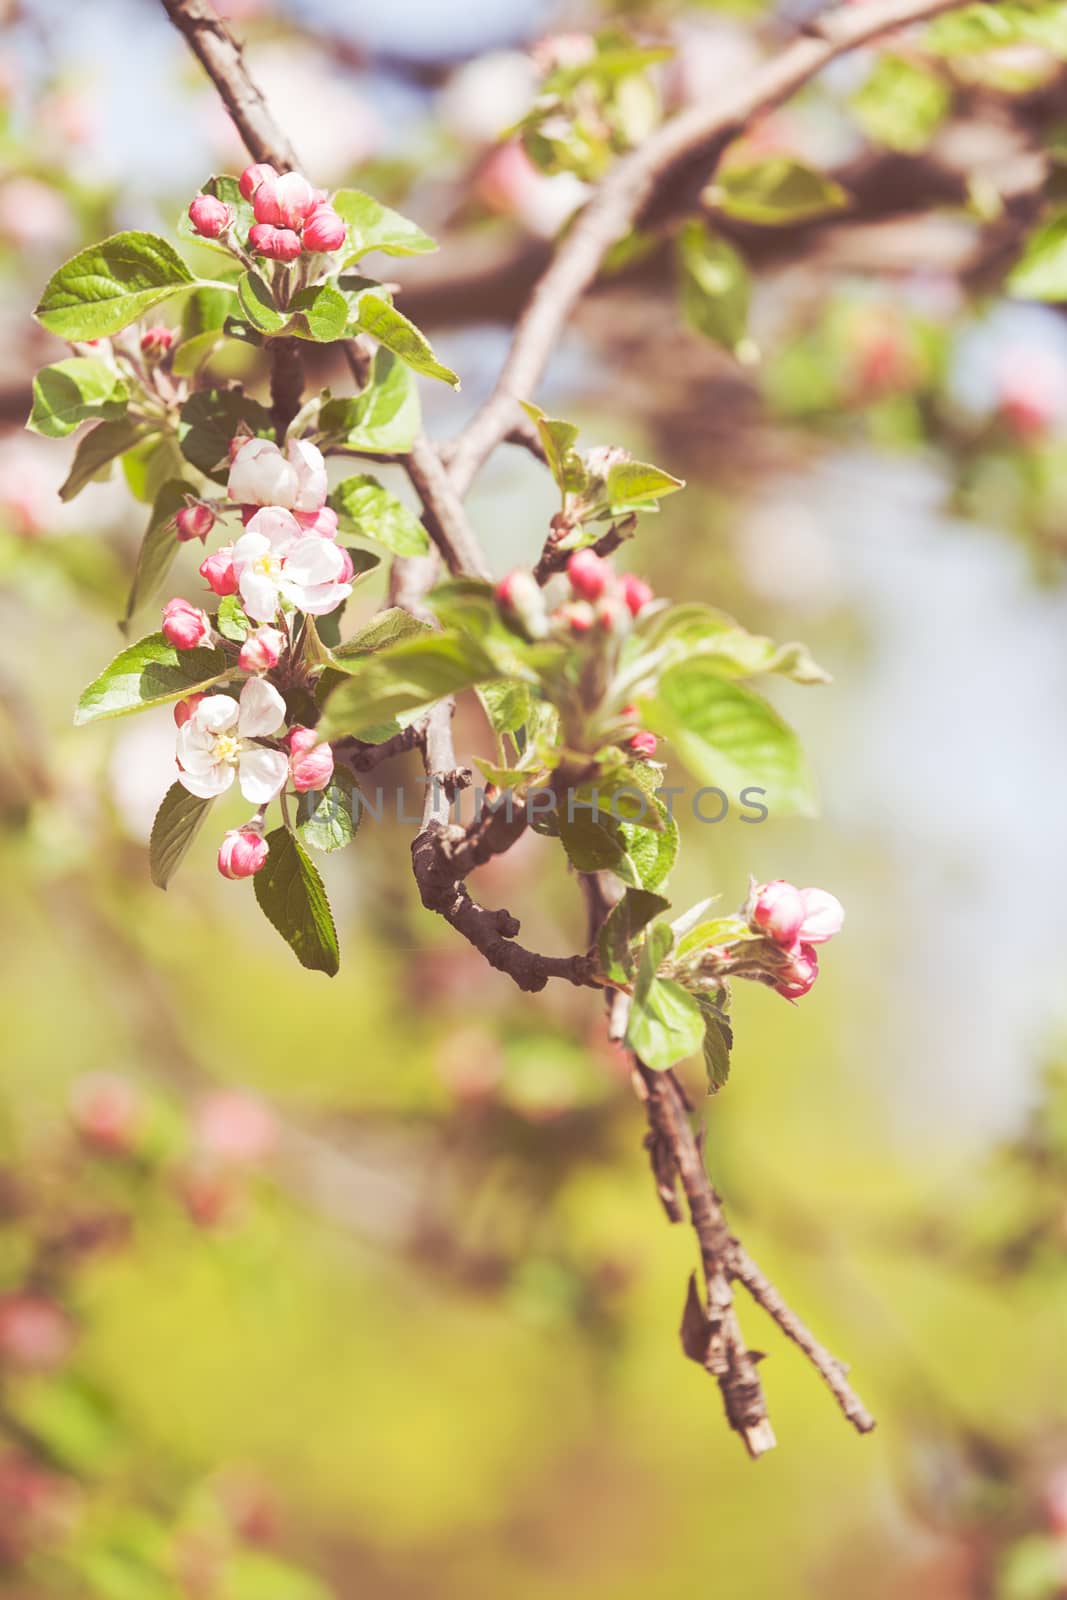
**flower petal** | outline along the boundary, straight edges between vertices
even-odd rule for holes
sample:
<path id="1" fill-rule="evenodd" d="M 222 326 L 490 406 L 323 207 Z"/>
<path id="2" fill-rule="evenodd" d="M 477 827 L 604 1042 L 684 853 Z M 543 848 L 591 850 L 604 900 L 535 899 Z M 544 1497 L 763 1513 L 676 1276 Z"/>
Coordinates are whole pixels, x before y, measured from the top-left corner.
<path id="1" fill-rule="evenodd" d="M 239 766 L 239 782 L 242 793 L 246 799 L 255 804 L 263 804 L 274 798 L 285 785 L 289 769 L 288 759 L 282 752 L 257 747 L 246 750 L 241 756 Z"/>
<path id="2" fill-rule="evenodd" d="M 257 622 L 266 623 L 273 622 L 277 612 L 279 601 L 278 587 L 272 579 L 247 567 L 239 579 L 239 589 L 244 607 L 248 615 Z"/>
<path id="3" fill-rule="evenodd" d="M 335 584 L 319 585 L 302 590 L 303 599 L 299 602 L 305 613 L 316 616 L 326 615 L 337 609 L 352 592 L 352 585 L 347 583 Z"/>
<path id="4" fill-rule="evenodd" d="M 234 773 L 232 766 L 222 763 L 212 765 L 206 772 L 195 772 L 179 769 L 178 776 L 179 782 L 191 793 L 200 798 L 210 799 L 224 792 L 233 783 Z"/>
<path id="5" fill-rule="evenodd" d="M 797 937 L 806 944 L 815 945 L 825 943 L 841 931 L 845 918 L 845 912 L 837 898 L 828 892 L 817 888 L 804 888 L 800 892 L 804 910 L 804 918 Z"/>
<path id="6" fill-rule="evenodd" d="M 276 688 L 263 678 L 255 677 L 248 680 L 241 691 L 238 730 L 243 738 L 269 737 L 284 724 L 286 711 L 284 700 Z"/>
<path id="7" fill-rule="evenodd" d="M 267 540 L 270 547 L 276 555 L 284 555 L 292 545 L 302 537 L 304 531 L 290 511 L 276 505 L 268 505 L 254 514 L 249 520 L 245 537 L 249 534 L 259 535 Z"/>
<path id="8" fill-rule="evenodd" d="M 216 694 L 207 696 L 199 702 L 184 729 L 203 736 L 223 731 L 234 726 L 238 718 L 238 705 L 236 700 L 229 695 Z"/>

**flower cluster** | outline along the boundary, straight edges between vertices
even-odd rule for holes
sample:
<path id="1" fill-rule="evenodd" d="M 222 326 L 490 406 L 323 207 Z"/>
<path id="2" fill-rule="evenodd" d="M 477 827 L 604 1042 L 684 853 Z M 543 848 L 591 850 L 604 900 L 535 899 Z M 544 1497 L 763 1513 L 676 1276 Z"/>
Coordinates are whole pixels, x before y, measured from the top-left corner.
<path id="1" fill-rule="evenodd" d="M 328 487 L 324 458 L 314 444 L 291 438 L 285 452 L 270 440 L 240 435 L 231 442 L 227 502 L 196 502 L 179 511 L 175 520 L 178 540 L 208 536 L 220 514 L 239 513 L 245 530 L 233 541 L 206 555 L 198 571 L 217 597 L 237 597 L 251 625 L 237 651 L 236 668 L 247 676 L 238 696 L 225 692 L 194 694 L 176 704 L 178 780 L 192 795 L 212 799 L 237 783 L 244 797 L 262 810 L 290 784 L 297 794 L 325 788 L 334 773 L 331 746 L 319 743 L 313 729 L 286 726 L 286 700 L 267 676 L 286 662 L 299 626 L 298 613 L 320 617 L 336 610 L 351 593 L 353 570 L 350 554 L 337 543 L 338 517 L 326 503 Z M 208 612 L 177 596 L 163 607 L 162 632 L 173 648 L 184 651 L 218 643 L 232 653 L 233 642 L 220 637 Z M 262 868 L 268 855 L 260 814 L 243 828 L 227 832 L 218 854 L 219 873 L 230 879 L 251 876 Z"/>
<path id="2" fill-rule="evenodd" d="M 746 909 L 751 930 L 763 934 L 772 947 L 775 960 L 769 980 L 777 992 L 792 1001 L 802 998 L 813 986 L 818 975 L 818 946 L 827 942 L 840 931 L 844 921 L 844 911 L 839 901 L 827 891 L 816 888 L 799 889 L 784 880 L 776 880 L 753 887 Z"/>
<path id="3" fill-rule="evenodd" d="M 348 230 L 344 220 L 329 202 L 325 191 L 317 190 L 298 172 L 279 174 L 271 164 L 257 163 L 246 168 L 239 181 L 240 195 L 251 204 L 255 219 L 249 229 L 245 243 L 253 255 L 288 264 L 305 255 L 333 253 L 343 248 Z M 219 241 L 241 254 L 242 243 L 236 236 L 236 208 L 214 195 L 198 194 L 189 206 L 189 216 L 194 229 L 201 237 Z"/>

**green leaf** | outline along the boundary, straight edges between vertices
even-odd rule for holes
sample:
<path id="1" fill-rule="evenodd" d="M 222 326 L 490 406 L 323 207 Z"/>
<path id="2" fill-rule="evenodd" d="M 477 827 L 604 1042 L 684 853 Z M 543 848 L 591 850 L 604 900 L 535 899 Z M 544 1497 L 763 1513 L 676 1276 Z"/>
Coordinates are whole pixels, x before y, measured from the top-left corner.
<path id="1" fill-rule="evenodd" d="M 193 287 L 195 281 L 186 264 L 165 239 L 148 233 L 125 231 L 86 249 L 59 268 L 47 285 L 35 316 L 48 331 L 70 342 L 112 336 L 177 291 Z"/>
<path id="2" fill-rule="evenodd" d="M 416 618 L 400 607 L 391 607 L 380 612 L 335 649 L 332 654 L 333 661 L 339 662 L 355 659 L 408 639 L 424 636 L 432 630 L 429 624 Z"/>
<path id="3" fill-rule="evenodd" d="M 683 932 L 675 928 L 677 936 L 676 954 L 679 959 L 693 955 L 706 948 L 730 943 L 755 937 L 744 920 L 737 916 L 727 916 L 698 922 Z"/>
<path id="4" fill-rule="evenodd" d="M 155 816 L 149 842 L 151 879 L 156 886 L 165 889 L 193 842 L 212 804 L 211 799 L 202 799 L 191 794 L 180 782 L 175 782 L 167 792 Z"/>
<path id="5" fill-rule="evenodd" d="M 102 719 L 128 714 L 149 706 L 166 703 L 207 688 L 218 682 L 227 670 L 226 657 L 220 649 L 200 648 L 181 652 L 169 644 L 160 632 L 149 636 L 121 652 L 103 673 L 87 687 L 80 698 L 74 720 L 77 727 Z"/>
<path id="6" fill-rule="evenodd" d="M 601 969 L 606 977 L 618 983 L 628 983 L 632 977 L 636 960 L 632 947 L 637 937 L 650 921 L 669 908 L 669 902 L 661 896 L 638 889 L 630 888 L 612 909 L 602 925 L 598 939 L 598 947 Z"/>
<path id="7" fill-rule="evenodd" d="M 552 475 L 563 493 L 581 493 L 589 483 L 589 472 L 575 447 L 579 432 L 578 426 L 566 421 L 549 417 L 541 408 L 531 402 L 522 402 L 523 408 L 535 423 Z"/>
<path id="8" fill-rule="evenodd" d="M 442 380 L 458 390 L 461 382 L 456 374 L 437 360 L 429 342 L 417 327 L 388 301 L 368 291 L 359 298 L 357 314 L 359 327 L 422 375 Z"/>
<path id="9" fill-rule="evenodd" d="M 176 434 L 168 433 L 151 433 L 143 437 L 122 455 L 121 468 L 131 495 L 151 508 L 165 483 L 184 475 L 186 464 Z"/>
<path id="10" fill-rule="evenodd" d="M 330 284 L 322 284 L 300 290 L 292 298 L 288 310 L 287 332 L 298 338 L 310 341 L 328 343 L 341 339 L 345 334 L 349 312 L 348 303 L 343 294 Z"/>
<path id="11" fill-rule="evenodd" d="M 348 668 L 349 676 L 328 696 L 318 733 L 327 740 L 345 734 L 359 737 L 399 716 L 410 722 L 413 714 L 454 693 L 500 676 L 495 663 L 475 641 L 457 634 L 435 633 L 381 650 Z"/>
<path id="12" fill-rule="evenodd" d="M 226 341 L 223 332 L 219 329 L 208 329 L 198 334 L 183 338 L 172 359 L 171 370 L 176 377 L 194 377 Z"/>
<path id="13" fill-rule="evenodd" d="M 1020 258 L 1006 279 L 1007 292 L 1016 298 L 1055 302 L 1067 299 L 1067 210 L 1060 210 L 1029 235 Z"/>
<path id="14" fill-rule="evenodd" d="M 620 835 L 638 883 L 644 890 L 655 891 L 665 884 L 677 858 L 679 846 L 678 825 L 669 814 L 665 805 L 653 796 L 649 798 L 649 810 L 657 813 L 661 823 L 660 829 L 628 822 L 620 823 Z"/>
<path id="15" fill-rule="evenodd" d="M 613 516 L 620 516 L 632 511 L 646 510 L 664 496 L 684 488 L 684 481 L 652 465 L 632 460 L 617 463 L 609 469 L 606 486 L 609 508 Z"/>
<path id="16" fill-rule="evenodd" d="M 156 497 L 146 532 L 142 542 L 127 602 L 123 625 L 128 624 L 136 609 L 155 595 L 168 574 L 179 545 L 173 521 L 189 494 L 194 492 L 190 484 L 180 479 L 167 481 Z"/>
<path id="17" fill-rule="evenodd" d="M 750 634 L 727 614 L 700 602 L 690 602 L 642 615 L 625 649 L 624 659 L 628 669 L 628 681 L 634 681 L 644 661 L 650 671 L 662 671 L 672 664 L 700 655 L 714 658 L 716 669 L 724 676 L 752 676 L 773 671 L 805 684 L 827 683 L 830 676 L 813 660 L 804 644 L 793 642 L 779 646 L 767 637 Z"/>
<path id="18" fill-rule="evenodd" d="M 324 852 L 331 852 L 347 846 L 354 838 L 362 816 L 362 810 L 358 801 L 359 789 L 354 777 L 340 766 L 325 789 L 301 794 L 298 806 L 297 833 L 304 844 Z"/>
<path id="19" fill-rule="evenodd" d="M 258 436 L 273 437 L 272 420 L 269 412 L 255 400 L 234 389 L 215 387 L 192 393 L 181 409 L 182 430 L 181 447 L 183 454 L 192 465 L 216 482 L 224 482 L 228 474 L 230 441 L 243 428 Z"/>
<path id="20" fill-rule="evenodd" d="M 713 658 L 698 658 L 672 666 L 662 677 L 656 697 L 639 702 L 648 727 L 670 739 L 690 771 L 704 784 L 722 789 L 731 799 L 748 786 L 763 787 L 771 813 L 811 815 L 815 807 L 812 785 L 796 735 L 764 700 L 721 676 Z"/>
<path id="21" fill-rule="evenodd" d="M 221 598 L 215 620 L 216 630 L 226 638 L 237 643 L 243 643 L 253 626 L 242 606 L 238 595 L 232 594 Z"/>
<path id="22" fill-rule="evenodd" d="M 117 458 L 146 437 L 146 428 L 126 416 L 112 421 L 99 422 L 79 440 L 69 474 L 58 492 L 62 501 L 67 502 L 73 498 Z"/>
<path id="23" fill-rule="evenodd" d="M 527 684 L 506 678 L 480 685 L 477 692 L 492 728 L 497 735 L 517 732 L 526 722 L 530 714 L 531 690 Z"/>
<path id="24" fill-rule="evenodd" d="M 370 386 L 357 396 L 343 399 L 327 398 L 321 407 L 319 425 L 324 434 L 340 433 L 353 448 L 368 453 L 401 453 L 410 449 L 421 428 L 421 409 L 416 385 L 410 369 L 390 351 L 381 349 L 375 355 Z"/>
<path id="25" fill-rule="evenodd" d="M 848 202 L 848 196 L 840 185 L 816 170 L 788 156 L 779 155 L 749 165 L 728 167 L 718 173 L 712 185 L 704 191 L 704 199 L 737 220 L 770 226 L 796 223 L 843 208 Z"/>
<path id="26" fill-rule="evenodd" d="M 286 828 L 280 827 L 267 835 L 269 854 L 265 864 L 254 878 L 255 896 L 265 915 L 290 946 L 304 967 L 335 975 L 339 968 L 339 953 L 335 926 L 321 877 L 300 843 Z"/>
<path id="27" fill-rule="evenodd" d="M 65 437 L 83 422 L 90 419 L 111 420 L 125 416 L 129 396 L 125 382 L 109 364 L 99 359 L 78 357 L 65 360 L 43 368 L 33 379 L 33 405 L 27 426 L 30 430 L 50 438 Z"/>
<path id="28" fill-rule="evenodd" d="M 379 542 L 397 556 L 413 556 L 425 554 L 430 547 L 428 534 L 416 514 L 372 476 L 360 475 L 346 478 L 337 485 L 330 496 L 330 505 L 338 514 L 341 524 L 361 536 Z"/>
<path id="29" fill-rule="evenodd" d="M 414 223 L 362 191 L 342 190 L 335 193 L 333 207 L 350 226 L 349 243 L 345 261 L 346 267 L 374 249 L 393 256 L 413 256 L 437 251 L 438 245 Z"/>
<path id="30" fill-rule="evenodd" d="M 850 102 L 852 112 L 868 136 L 878 143 L 897 151 L 915 153 L 926 147 L 950 110 L 952 97 L 949 87 L 938 73 L 912 60 L 889 54 L 882 54 L 877 59 L 870 76 Z"/>
<path id="31" fill-rule="evenodd" d="M 698 331 L 735 354 L 747 355 L 751 347 L 747 339 L 750 281 L 744 261 L 733 247 L 698 221 L 690 221 L 680 230 L 678 247 L 681 272 L 681 303 L 685 319 Z"/>
<path id="32" fill-rule="evenodd" d="M 704 1022 L 703 1050 L 709 1093 L 714 1094 L 725 1084 L 729 1076 L 733 1043 L 733 1031 L 725 1012 L 709 998 L 700 996 L 698 1003 Z"/>
<path id="33" fill-rule="evenodd" d="M 558 815 L 558 832 L 571 865 L 579 872 L 590 873 L 605 870 L 616 870 L 621 864 L 625 855 L 625 847 L 620 836 L 620 825 L 608 814 L 577 804 L 570 808 L 564 803 Z"/>
<path id="34" fill-rule="evenodd" d="M 285 313 L 277 306 L 272 289 L 258 271 L 249 270 L 242 275 L 237 284 L 237 297 L 241 309 L 250 324 L 259 331 L 268 335 L 277 334 L 284 328 L 288 319 Z"/>
<path id="35" fill-rule="evenodd" d="M 272 1555 L 259 1551 L 241 1550 L 229 1556 L 220 1574 L 219 1596 L 229 1600 L 334 1600 L 334 1592 L 314 1576 Z"/>
<path id="36" fill-rule="evenodd" d="M 658 1071 L 666 1070 L 701 1047 L 704 1034 L 704 1019 L 696 998 L 672 980 L 660 979 L 655 974 L 670 950 L 673 936 L 669 927 L 661 923 L 650 928 L 641 953 L 631 1006 L 626 1042 L 648 1068 Z"/>

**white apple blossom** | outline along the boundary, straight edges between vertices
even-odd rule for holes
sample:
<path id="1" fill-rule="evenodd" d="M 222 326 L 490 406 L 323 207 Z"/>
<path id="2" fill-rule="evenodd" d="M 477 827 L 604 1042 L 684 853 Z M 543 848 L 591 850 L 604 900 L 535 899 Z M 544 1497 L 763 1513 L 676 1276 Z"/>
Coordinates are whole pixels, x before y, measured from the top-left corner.
<path id="1" fill-rule="evenodd" d="M 282 751 L 269 749 L 252 742 L 279 733 L 285 722 L 285 703 L 277 690 L 263 678 L 250 678 L 244 685 L 239 702 L 224 694 L 205 695 L 178 731 L 176 751 L 181 784 L 198 798 L 214 798 L 230 787 L 236 775 L 243 796 L 255 805 L 267 803 L 285 786 L 289 768 L 288 756 Z"/>
<path id="2" fill-rule="evenodd" d="M 316 534 L 307 534 L 289 511 L 276 507 L 264 507 L 254 515 L 233 548 L 233 565 L 245 611 L 257 622 L 272 622 L 283 599 L 311 615 L 324 615 L 335 610 L 350 593 L 353 585 L 345 580 L 349 570 L 342 548 Z"/>
<path id="3" fill-rule="evenodd" d="M 321 452 L 309 441 L 293 439 L 288 442 L 286 454 L 271 440 L 250 438 L 238 448 L 232 462 L 228 482 L 228 491 L 231 499 L 242 505 L 271 506 L 313 515 L 320 511 L 326 501 L 328 490 L 326 467 Z"/>

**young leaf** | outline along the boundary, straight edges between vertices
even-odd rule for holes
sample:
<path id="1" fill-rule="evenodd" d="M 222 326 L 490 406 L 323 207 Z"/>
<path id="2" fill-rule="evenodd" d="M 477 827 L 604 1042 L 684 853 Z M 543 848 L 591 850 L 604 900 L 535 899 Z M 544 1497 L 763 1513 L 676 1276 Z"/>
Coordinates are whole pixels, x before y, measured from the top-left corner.
<path id="1" fill-rule="evenodd" d="M 701 996 L 698 1002 L 704 1022 L 703 1051 L 708 1083 L 709 1093 L 714 1094 L 725 1084 L 729 1076 L 733 1043 L 733 1031 L 725 1012 L 709 998 Z"/>
<path id="2" fill-rule="evenodd" d="M 324 852 L 331 852 L 347 846 L 354 838 L 362 816 L 362 810 L 359 804 L 359 788 L 353 776 L 343 768 L 338 768 L 325 789 L 301 794 L 298 807 L 297 833 L 304 844 Z"/>
<path id="3" fill-rule="evenodd" d="M 429 624 L 418 619 L 399 607 L 391 607 L 376 614 L 374 618 L 333 650 L 332 659 L 338 663 L 358 658 L 411 638 L 423 636 L 432 631 Z"/>
<path id="4" fill-rule="evenodd" d="M 630 888 L 612 909 L 602 925 L 598 939 L 598 950 L 602 972 L 607 978 L 620 983 L 630 982 L 636 959 L 632 948 L 637 937 L 649 922 L 669 908 L 669 902 L 661 896 L 638 889 Z"/>
<path id="5" fill-rule="evenodd" d="M 227 669 L 226 657 L 220 649 L 177 650 L 159 633 L 149 636 L 121 652 L 97 679 L 86 688 L 79 700 L 74 721 L 77 726 L 134 712 L 149 706 L 166 703 L 207 688 L 219 681 Z"/>
<path id="6" fill-rule="evenodd" d="M 626 852 L 620 836 L 620 826 L 608 814 L 576 804 L 570 810 L 565 802 L 558 815 L 559 836 L 572 866 L 579 872 L 590 873 L 605 870 L 617 870 L 621 865 Z"/>
<path id="7" fill-rule="evenodd" d="M 550 471 L 563 493 L 580 493 L 588 484 L 589 474 L 575 446 L 579 433 L 577 425 L 547 416 L 541 408 L 531 402 L 522 402 L 523 408 L 535 423 Z"/>
<path id="8" fill-rule="evenodd" d="M 271 414 L 256 401 L 236 390 L 216 387 L 195 392 L 186 401 L 181 410 L 182 433 L 181 448 L 185 457 L 193 466 L 217 482 L 226 481 L 230 440 L 243 428 L 253 434 L 272 436 Z"/>
<path id="9" fill-rule="evenodd" d="M 27 428 L 49 438 L 65 437 L 87 419 L 112 420 L 125 416 L 128 399 L 128 390 L 124 381 L 109 364 L 99 359 L 78 357 L 58 362 L 42 369 L 33 380 L 33 405 Z"/>
<path id="10" fill-rule="evenodd" d="M 295 337 L 314 342 L 333 342 L 343 337 L 350 312 L 344 295 L 329 283 L 299 290 L 293 297 L 288 308 L 289 316 L 287 331 Z"/>
<path id="11" fill-rule="evenodd" d="M 368 454 L 390 454 L 409 450 L 421 427 L 421 409 L 416 385 L 410 369 L 390 351 L 380 348 L 375 357 L 370 385 L 358 396 L 342 399 L 327 399 L 321 407 L 319 425 L 324 434 L 341 433 L 349 445 Z"/>
<path id="12" fill-rule="evenodd" d="M 391 256 L 415 256 L 436 251 L 438 245 L 414 223 L 367 194 L 357 190 L 341 190 L 334 195 L 333 207 L 349 225 L 349 240 L 344 265 L 349 265 L 375 249 Z"/>
<path id="13" fill-rule="evenodd" d="M 501 679 L 480 685 L 477 692 L 492 728 L 498 735 L 517 732 L 529 718 L 531 706 L 531 691 L 527 684 L 510 679 Z"/>
<path id="14" fill-rule="evenodd" d="M 363 537 L 377 541 L 399 557 L 425 554 L 429 548 L 428 534 L 416 514 L 372 476 L 361 475 L 346 478 L 337 485 L 330 497 L 330 505 L 338 514 L 341 524 Z"/>
<path id="15" fill-rule="evenodd" d="M 668 925 L 659 922 L 650 928 L 642 948 L 632 1001 L 626 1043 L 651 1070 L 664 1071 L 700 1048 L 704 1032 L 704 1020 L 696 998 L 672 980 L 659 979 L 656 974 L 671 947 L 673 936 Z"/>
<path id="16" fill-rule="evenodd" d="M 112 421 L 100 421 L 79 440 L 69 474 L 59 491 L 60 498 L 66 503 L 72 499 L 118 457 L 147 437 L 146 427 L 125 416 Z"/>
<path id="17" fill-rule="evenodd" d="M 146 532 L 140 550 L 123 621 L 123 628 L 127 625 L 138 607 L 152 598 L 164 581 L 178 549 L 178 542 L 172 521 L 193 489 L 190 484 L 180 479 L 167 481 L 156 497 Z"/>
<path id="18" fill-rule="evenodd" d="M 666 881 L 678 855 L 679 837 L 677 824 L 660 801 L 653 796 L 648 799 L 649 811 L 657 813 L 661 826 L 657 829 L 647 824 L 624 822 L 619 825 L 621 839 L 639 886 L 648 891 L 658 890 Z"/>
<path id="19" fill-rule="evenodd" d="M 252 623 L 245 612 L 236 593 L 221 598 L 215 620 L 217 631 L 232 642 L 243 643 L 252 627 Z"/>
<path id="20" fill-rule="evenodd" d="M 371 293 L 365 293 L 359 298 L 357 314 L 359 327 L 417 371 L 425 376 L 442 380 L 458 390 L 460 386 L 459 378 L 453 371 L 437 361 L 429 342 L 417 327 L 388 301 Z"/>
<path id="21" fill-rule="evenodd" d="M 685 224 L 679 234 L 679 260 L 682 274 L 681 293 L 683 314 L 695 329 L 735 354 L 746 349 L 750 280 L 743 260 L 733 247 L 697 220 Z"/>
<path id="22" fill-rule="evenodd" d="M 335 925 L 321 877 L 300 843 L 286 828 L 280 827 L 267 835 L 268 859 L 254 879 L 255 896 L 265 915 L 290 946 L 303 966 L 333 976 L 339 970 L 339 953 Z"/>
<path id="23" fill-rule="evenodd" d="M 875 141 L 897 151 L 915 154 L 926 147 L 950 110 L 952 97 L 948 86 L 941 76 L 927 67 L 898 55 L 880 54 L 866 82 L 850 102 L 851 110 L 866 133 Z"/>
<path id="24" fill-rule="evenodd" d="M 252 326 L 260 332 L 270 335 L 278 334 L 286 326 L 287 316 L 276 304 L 273 291 L 259 271 L 249 270 L 242 275 L 237 284 L 237 298 L 242 312 Z"/>
<path id="25" fill-rule="evenodd" d="M 647 510 L 654 507 L 660 498 L 684 488 L 685 482 L 652 465 L 632 460 L 617 463 L 609 469 L 606 486 L 609 508 L 612 516 L 620 516 L 632 511 Z"/>
<path id="26" fill-rule="evenodd" d="M 1029 235 L 1020 258 L 1007 278 L 1006 285 L 1008 292 L 1016 298 L 1056 302 L 1067 299 L 1067 210 L 1061 209 Z"/>
<path id="27" fill-rule="evenodd" d="M 700 602 L 688 602 L 642 616 L 627 645 L 624 658 L 636 679 L 643 657 L 658 671 L 697 655 L 713 656 L 716 670 L 724 676 L 750 676 L 770 672 L 779 673 L 804 684 L 827 683 L 830 676 L 814 661 L 804 645 L 795 642 L 779 646 L 767 637 L 750 634 L 727 614 Z"/>
<path id="28" fill-rule="evenodd" d="M 150 837 L 150 870 L 152 882 L 162 889 L 166 889 L 175 872 L 191 846 L 213 801 L 194 796 L 177 781 L 167 792 L 155 816 Z"/>
<path id="29" fill-rule="evenodd" d="M 726 214 L 741 221 L 772 226 L 800 222 L 845 207 L 849 198 L 841 186 L 821 173 L 787 156 L 773 156 L 750 165 L 727 167 L 719 172 L 704 197 Z"/>
<path id="30" fill-rule="evenodd" d="M 737 796 L 746 786 L 757 785 L 766 790 L 768 805 L 775 814 L 812 814 L 815 805 L 812 785 L 796 735 L 764 700 L 721 676 L 714 659 L 698 657 L 672 666 L 661 678 L 657 696 L 641 703 L 648 727 L 670 739 L 690 771 L 703 783 L 723 790 L 729 796 Z"/>
<path id="31" fill-rule="evenodd" d="M 328 740 L 344 734 L 360 737 L 400 716 L 410 721 L 412 714 L 447 696 L 499 676 L 499 669 L 477 642 L 455 634 L 435 633 L 381 650 L 352 665 L 348 676 L 328 697 L 318 733 Z"/>
<path id="32" fill-rule="evenodd" d="M 35 314 L 46 330 L 70 342 L 112 336 L 177 291 L 193 287 L 195 281 L 186 264 L 165 239 L 148 233 L 123 231 L 102 243 L 88 247 L 58 269 L 48 283 Z"/>

